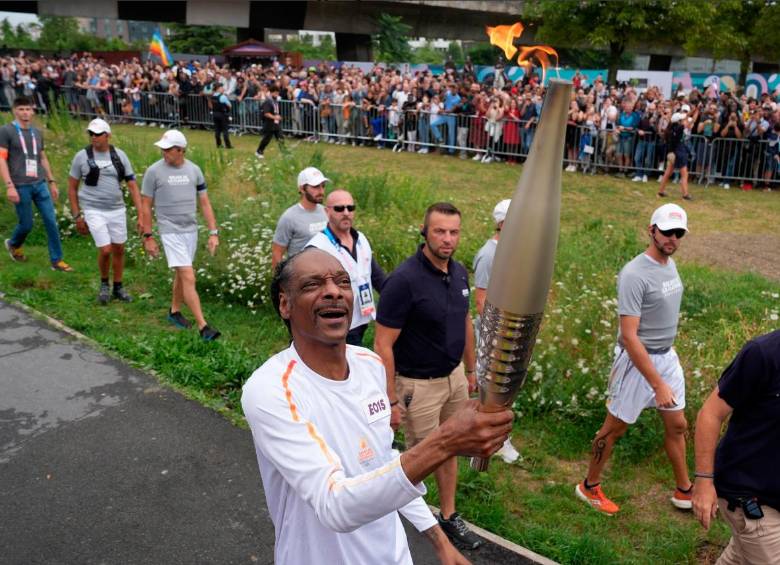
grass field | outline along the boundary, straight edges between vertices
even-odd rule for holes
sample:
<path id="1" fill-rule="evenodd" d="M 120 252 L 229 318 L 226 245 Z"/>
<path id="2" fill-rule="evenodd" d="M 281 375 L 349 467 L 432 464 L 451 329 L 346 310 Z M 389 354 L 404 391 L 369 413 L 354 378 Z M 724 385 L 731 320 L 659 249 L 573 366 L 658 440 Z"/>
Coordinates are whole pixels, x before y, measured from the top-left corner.
<path id="1" fill-rule="evenodd" d="M 222 233 L 219 254 L 212 259 L 202 250 L 198 257 L 199 285 L 207 319 L 224 333 L 221 341 L 203 344 L 194 332 L 175 331 L 164 321 L 170 297 L 170 275 L 162 261 L 150 261 L 141 253 L 139 237 L 131 235 L 125 284 L 137 300 L 130 305 L 97 306 L 99 279 L 91 239 L 76 235 L 67 214 L 60 214 L 66 260 L 77 270 L 72 275 L 49 271 L 44 233 L 38 220 L 25 248 L 30 262 L 16 265 L 4 254 L 0 259 L 0 289 L 9 299 L 21 301 L 66 323 L 137 366 L 155 370 L 161 378 L 241 424 L 240 387 L 253 370 L 287 343 L 287 333 L 267 302 L 271 234 L 279 213 L 296 200 L 296 172 L 311 164 L 320 167 L 336 186 L 352 190 L 358 205 L 357 227 L 365 232 L 387 271 L 415 250 L 424 207 L 437 200 L 451 200 L 464 212 L 462 241 L 456 257 L 467 264 L 492 231 L 491 209 L 498 200 L 511 196 L 521 169 L 503 164 L 486 165 L 444 157 L 397 154 L 384 150 L 288 142 L 289 152 L 282 157 L 274 144 L 261 164 L 252 156 L 257 137 L 238 137 L 235 150 L 217 152 L 209 132 L 185 131 L 192 145 L 188 156 L 203 168 Z M 722 522 L 705 534 L 691 516 L 674 510 L 667 501 L 675 485 L 662 448 L 662 430 L 657 415 L 647 412 L 618 445 L 604 481 L 605 490 L 623 509 L 614 519 L 598 515 L 573 497 L 574 484 L 584 476 L 590 439 L 604 417 L 604 394 L 616 329 L 615 276 L 622 265 L 645 247 L 644 227 L 657 203 L 654 184 L 643 185 L 605 176 L 564 175 L 561 233 L 553 288 L 527 383 L 515 407 L 518 415 L 514 439 L 524 459 L 511 467 L 495 460 L 487 474 L 474 474 L 462 463 L 457 506 L 468 520 L 563 563 L 711 563 L 729 537 Z M 677 348 L 687 375 L 689 423 L 725 366 L 746 339 L 778 327 L 780 283 L 743 270 L 749 247 L 729 260 L 730 270 L 708 267 L 722 250 L 706 246 L 709 237 L 776 239 L 780 202 L 777 194 L 694 188 L 695 202 L 686 203 L 692 235 L 682 242 L 678 265 L 685 287 Z M 61 117 L 51 121 L 45 145 L 63 192 L 71 157 L 87 142 L 82 124 Z M 152 144 L 163 132 L 159 129 L 114 126 L 114 142 L 126 151 L 139 174 L 160 156 Z M 0 209 L 0 235 L 8 238 L 16 217 L 7 201 Z M 696 242 L 698 251 L 686 255 L 686 244 Z M 436 503 L 435 485 L 430 482 L 430 502 Z M 61 195 L 58 208 L 61 213 L 66 199 Z"/>

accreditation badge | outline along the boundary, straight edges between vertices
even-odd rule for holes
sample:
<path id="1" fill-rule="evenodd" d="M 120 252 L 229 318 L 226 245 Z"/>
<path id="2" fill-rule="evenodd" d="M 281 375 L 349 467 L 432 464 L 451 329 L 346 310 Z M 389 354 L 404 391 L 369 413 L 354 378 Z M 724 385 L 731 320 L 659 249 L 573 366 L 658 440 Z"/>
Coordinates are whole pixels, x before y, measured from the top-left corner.
<path id="1" fill-rule="evenodd" d="M 38 163 L 36 159 L 31 159 L 27 158 L 29 159 L 25 159 L 26 175 L 28 177 L 38 177 Z"/>
<path id="2" fill-rule="evenodd" d="M 362 316 L 369 316 L 373 314 L 375 309 L 373 295 L 370 284 L 366 282 L 358 286 L 358 294 L 360 311 Z"/>

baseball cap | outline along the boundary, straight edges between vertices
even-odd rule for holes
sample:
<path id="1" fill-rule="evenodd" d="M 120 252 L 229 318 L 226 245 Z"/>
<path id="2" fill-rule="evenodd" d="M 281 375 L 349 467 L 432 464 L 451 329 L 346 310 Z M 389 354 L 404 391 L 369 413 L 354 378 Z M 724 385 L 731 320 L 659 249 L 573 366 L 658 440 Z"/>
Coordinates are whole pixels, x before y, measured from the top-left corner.
<path id="1" fill-rule="evenodd" d="M 498 224 L 504 221 L 506 217 L 511 201 L 510 199 L 504 199 L 497 204 L 494 208 L 492 214 L 496 224 Z"/>
<path id="2" fill-rule="evenodd" d="M 160 140 L 154 143 L 154 145 L 162 149 L 168 149 L 172 147 L 179 147 L 183 148 L 187 147 L 187 141 L 184 135 L 180 131 L 173 129 L 165 132 Z"/>
<path id="3" fill-rule="evenodd" d="M 91 132 L 96 134 L 111 133 L 111 129 L 108 123 L 102 119 L 96 118 L 91 121 L 86 128 L 88 132 Z"/>
<path id="4" fill-rule="evenodd" d="M 685 113 L 689 113 L 690 111 L 690 106 L 687 104 L 683 104 L 681 107 L 680 112 Z"/>
<path id="5" fill-rule="evenodd" d="M 661 206 L 655 210 L 651 218 L 651 225 L 655 225 L 661 230 L 667 230 L 681 228 L 688 232 L 687 221 L 687 214 L 679 205 L 670 203 Z"/>
<path id="6" fill-rule="evenodd" d="M 298 187 L 305 186 L 303 185 L 316 186 L 321 184 L 324 182 L 328 182 L 331 180 L 324 176 L 320 170 L 314 167 L 307 167 L 298 174 Z"/>
<path id="7" fill-rule="evenodd" d="M 671 121 L 672 123 L 676 123 L 682 120 L 684 116 L 683 113 L 677 112 L 675 112 L 671 117 Z"/>

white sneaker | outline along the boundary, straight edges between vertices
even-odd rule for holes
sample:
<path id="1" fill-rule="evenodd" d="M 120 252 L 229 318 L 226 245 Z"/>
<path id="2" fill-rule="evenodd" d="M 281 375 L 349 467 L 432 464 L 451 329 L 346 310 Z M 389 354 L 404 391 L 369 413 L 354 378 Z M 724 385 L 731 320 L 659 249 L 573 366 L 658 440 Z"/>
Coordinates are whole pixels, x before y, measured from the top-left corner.
<path id="1" fill-rule="evenodd" d="M 730 188 L 730 184 L 728 183 L 723 183 L 723 185 L 722 185 L 725 190 L 729 190 Z"/>
<path id="2" fill-rule="evenodd" d="M 483 155 L 478 153 L 471 159 L 474 161 L 480 161 L 483 157 Z"/>
<path id="3" fill-rule="evenodd" d="M 380 134 L 377 135 L 373 137 L 374 141 L 380 141 L 382 139 L 382 135 Z"/>
<path id="4" fill-rule="evenodd" d="M 255 153 L 256 158 L 262 160 L 264 159 L 264 155 L 262 153 L 256 152 Z"/>
<path id="5" fill-rule="evenodd" d="M 642 179 L 643 178 L 639 175 L 635 175 L 632 179 L 632 182 L 640 182 Z"/>
<path id="6" fill-rule="evenodd" d="M 485 164 L 491 163 L 493 159 L 492 156 L 486 155 L 485 156 L 481 162 Z"/>
<path id="7" fill-rule="evenodd" d="M 647 183 L 648 181 L 648 176 L 646 175 L 642 175 L 642 181 L 643 183 Z"/>
<path id="8" fill-rule="evenodd" d="M 502 447 L 495 453 L 505 462 L 510 464 L 516 461 L 520 458 L 520 454 L 514 447 L 508 438 L 504 443 Z"/>

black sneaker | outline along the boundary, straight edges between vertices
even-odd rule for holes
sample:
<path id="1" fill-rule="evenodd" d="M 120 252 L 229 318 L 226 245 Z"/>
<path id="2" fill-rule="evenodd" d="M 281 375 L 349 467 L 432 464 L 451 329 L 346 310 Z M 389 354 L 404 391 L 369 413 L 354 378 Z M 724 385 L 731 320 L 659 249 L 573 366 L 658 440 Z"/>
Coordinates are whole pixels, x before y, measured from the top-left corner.
<path id="1" fill-rule="evenodd" d="M 205 325 L 200 331 L 201 338 L 206 341 L 211 341 L 215 340 L 221 336 L 221 333 L 215 329 L 212 328 L 207 325 Z"/>
<path id="2" fill-rule="evenodd" d="M 457 547 L 467 549 L 475 549 L 482 545 L 484 541 L 471 531 L 458 513 L 453 513 L 449 519 L 445 520 L 440 512 L 437 516 L 438 523 L 448 537 Z"/>
<path id="3" fill-rule="evenodd" d="M 167 317 L 168 321 L 175 326 L 180 329 L 187 329 L 191 328 L 192 324 L 182 315 L 180 311 L 175 313 L 169 310 Z"/>
<path id="4" fill-rule="evenodd" d="M 105 284 L 101 284 L 98 296 L 98 300 L 99 304 L 103 305 L 107 305 L 109 303 L 111 294 L 110 293 L 110 289 L 109 285 Z"/>
<path id="5" fill-rule="evenodd" d="M 119 287 L 114 289 L 112 295 L 113 299 L 118 300 L 122 302 L 128 303 L 133 301 L 132 297 L 123 287 Z"/>

